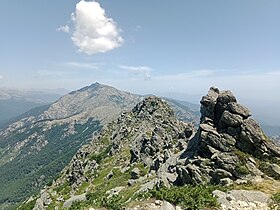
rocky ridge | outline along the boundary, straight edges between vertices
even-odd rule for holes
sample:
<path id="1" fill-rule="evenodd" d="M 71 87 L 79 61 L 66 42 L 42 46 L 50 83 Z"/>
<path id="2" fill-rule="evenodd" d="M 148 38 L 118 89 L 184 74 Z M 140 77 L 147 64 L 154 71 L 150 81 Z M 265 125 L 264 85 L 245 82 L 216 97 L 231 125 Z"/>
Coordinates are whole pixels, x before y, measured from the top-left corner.
<path id="1" fill-rule="evenodd" d="M 46 183 L 50 183 L 69 162 L 78 149 L 84 144 L 92 139 L 94 135 L 102 126 L 116 118 L 123 112 L 131 110 L 137 103 L 144 99 L 144 97 L 118 90 L 112 87 L 96 83 L 91 85 L 70 93 L 62 97 L 54 103 L 48 106 L 33 110 L 23 115 L 21 119 L 11 124 L 5 129 L 0 132 L 0 186 L 2 187 L 0 193 L 0 210 L 2 203 L 11 204 L 18 202 L 32 194 L 37 189 L 43 187 Z M 173 104 L 173 107 L 178 118 L 192 121 L 198 118 L 197 114 L 186 107 Z"/>
<path id="2" fill-rule="evenodd" d="M 280 180 L 280 170 L 279 163 L 280 149 L 270 141 L 263 132 L 257 122 L 250 117 L 251 113 L 247 108 L 238 103 L 234 95 L 229 91 L 222 91 L 212 87 L 207 94 L 201 101 L 201 118 L 198 131 L 196 131 L 191 124 L 178 121 L 167 103 L 156 97 L 149 97 L 136 105 L 131 112 L 123 113 L 115 122 L 111 123 L 87 145 L 83 146 L 73 158 L 60 177 L 51 187 L 45 189 L 37 200 L 34 209 L 45 209 L 51 205 L 59 209 L 73 203 L 68 202 L 82 193 L 86 193 L 85 199 L 77 203 L 87 208 L 104 205 L 103 200 L 109 200 L 118 195 L 123 204 L 130 202 L 134 196 L 140 193 L 149 191 L 155 188 L 175 186 L 210 184 L 227 186 L 238 185 L 246 183 L 260 182 L 265 179 L 272 180 Z M 233 202 L 233 208 L 241 209 L 240 204 L 242 200 L 237 200 Z M 268 206 L 268 198 L 264 203 L 255 208 L 260 209 Z M 46 194 L 53 198 L 45 202 L 42 196 Z M 224 193 L 217 193 L 221 201 Z M 258 205 L 254 202 L 245 205 Z"/>
<path id="3" fill-rule="evenodd" d="M 119 194 L 127 194 L 130 190 L 134 193 L 151 189 L 157 184 L 164 182 L 168 182 L 172 177 L 163 176 L 160 170 L 173 156 L 174 160 L 180 150 L 186 148 L 188 139 L 193 135 L 194 131 L 192 124 L 177 120 L 172 110 L 167 103 L 156 97 L 148 97 L 136 105 L 131 112 L 124 113 L 114 122 L 109 124 L 92 140 L 90 144 L 83 146 L 72 159 L 68 167 L 65 168 L 61 176 L 53 185 L 49 190 L 43 191 L 51 194 L 55 193 L 57 198 L 52 201 L 58 208 L 62 207 L 72 195 L 76 195 L 87 184 L 85 191 L 89 192 L 94 189 L 98 192 L 99 196 L 107 195 L 111 196 Z M 53 190 L 65 185 L 69 187 L 69 194 L 63 195 L 63 192 L 58 192 Z M 36 209 L 45 209 L 41 204 L 46 205 L 42 197 L 37 200 Z M 108 182 L 118 186 L 112 188 L 107 186 Z"/>

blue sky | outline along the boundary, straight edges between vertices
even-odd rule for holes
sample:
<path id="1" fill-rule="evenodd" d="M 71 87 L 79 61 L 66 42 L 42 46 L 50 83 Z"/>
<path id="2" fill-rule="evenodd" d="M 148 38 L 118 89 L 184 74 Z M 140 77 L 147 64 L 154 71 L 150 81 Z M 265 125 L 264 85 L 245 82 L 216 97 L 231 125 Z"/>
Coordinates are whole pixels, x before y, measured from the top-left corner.
<path id="1" fill-rule="evenodd" d="M 0 55 L 0 86 L 29 89 L 34 88 L 59 88 L 76 89 L 97 81 L 125 90 L 143 94 L 151 93 L 162 94 L 171 92 L 186 100 L 195 100 L 207 91 L 209 87 L 213 85 L 223 89 L 231 89 L 245 103 L 257 110 L 261 110 L 263 106 L 270 107 L 267 113 L 274 117 L 270 110 L 276 110 L 279 103 L 280 73 L 280 0 L 236 0 L 232 1 L 216 0 L 211 1 L 205 0 L 179 0 L 175 1 L 157 0 L 148 0 L 134 1 L 130 0 L 114 1 L 101 0 L 96 3 L 75 0 L 52 0 L 44 1 L 32 0 L 26 1 L 14 0 L 1 2 L 0 13 L 0 22 L 1 26 L 0 41 L 1 48 Z"/>

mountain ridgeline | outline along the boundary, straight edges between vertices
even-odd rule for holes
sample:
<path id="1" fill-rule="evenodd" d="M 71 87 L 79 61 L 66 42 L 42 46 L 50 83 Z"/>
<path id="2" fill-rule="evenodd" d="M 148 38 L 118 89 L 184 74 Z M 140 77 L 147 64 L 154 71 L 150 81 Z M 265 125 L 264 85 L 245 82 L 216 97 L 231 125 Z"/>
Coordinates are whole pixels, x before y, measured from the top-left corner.
<path id="1" fill-rule="evenodd" d="M 43 106 L 52 103 L 58 99 L 62 95 L 47 92 L 39 91 L 26 91 L 11 89 L 4 88 L 0 88 L 0 111 L 1 109 L 0 116 L 0 129 L 18 120 L 18 116 L 36 107 L 41 106 Z"/>
<path id="2" fill-rule="evenodd" d="M 54 103 L 43 107 L 36 108 L 24 114 L 0 132 L 0 207 L 5 206 L 12 205 L 22 201 L 34 193 L 47 184 L 51 184 L 53 180 L 57 178 L 62 169 L 67 165 L 73 156 L 82 145 L 91 141 L 103 126 L 115 119 L 122 113 L 130 110 L 145 97 L 121 91 L 109 86 L 95 83 L 91 85 L 70 93 L 62 97 Z M 177 117 L 183 120 L 196 122 L 200 121 L 197 112 L 183 105 L 179 105 L 173 101 L 169 101 Z"/>
<path id="3" fill-rule="evenodd" d="M 270 183 L 269 188 L 280 180 L 280 149 L 265 135 L 257 122 L 250 117 L 251 113 L 247 108 L 238 103 L 234 95 L 229 91 L 221 91 L 216 88 L 210 88 L 208 94 L 201 99 L 201 115 L 199 127 L 197 131 L 191 123 L 183 122 L 176 118 L 173 111 L 167 102 L 159 98 L 151 96 L 138 103 L 131 111 L 124 112 L 114 121 L 103 127 L 101 132 L 80 148 L 58 178 L 51 185 L 44 188 L 39 195 L 31 198 L 21 205 L 18 209 L 91 209 L 95 208 L 118 209 L 176 209 L 171 204 L 157 201 L 154 207 L 147 207 L 147 202 L 151 202 L 149 198 L 154 197 L 164 199 L 188 209 L 198 209 L 206 207 L 218 207 L 216 200 L 212 196 L 212 191 L 220 186 L 240 189 L 249 186 L 253 187 L 265 183 Z M 251 192 L 242 192 L 238 199 L 246 199 L 239 201 L 232 196 L 223 200 L 222 209 L 245 209 L 267 209 L 270 195 L 254 190 L 254 199 L 245 196 Z M 220 195 L 226 194 L 216 189 L 213 194 Z M 235 189 L 232 194 L 239 192 Z M 205 190 L 209 193 L 204 194 Z"/>

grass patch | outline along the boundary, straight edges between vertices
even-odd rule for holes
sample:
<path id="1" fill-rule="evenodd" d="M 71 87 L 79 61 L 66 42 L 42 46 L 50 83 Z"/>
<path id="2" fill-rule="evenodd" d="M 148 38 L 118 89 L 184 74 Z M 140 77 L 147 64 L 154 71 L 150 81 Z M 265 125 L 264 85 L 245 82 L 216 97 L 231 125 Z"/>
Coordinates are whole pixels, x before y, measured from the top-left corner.
<path id="1" fill-rule="evenodd" d="M 81 186 L 80 185 L 79 189 L 76 194 L 81 194 L 85 192 L 86 188 L 90 186 L 90 183 L 86 182 L 83 182 Z"/>
<path id="2" fill-rule="evenodd" d="M 235 168 L 236 172 L 241 175 L 246 175 L 250 173 L 246 166 L 242 165 L 243 164 L 238 163 Z"/>
<path id="3" fill-rule="evenodd" d="M 235 150 L 234 152 L 237 157 L 238 157 L 241 163 L 246 164 L 247 161 L 250 156 L 250 155 L 246 153 L 239 150 Z"/>
<path id="4" fill-rule="evenodd" d="M 169 189 L 163 186 L 159 188 L 155 188 L 152 190 L 143 194 L 140 194 L 139 197 L 143 199 L 154 198 L 162 200 L 165 200 L 175 205 L 178 205 L 187 209 L 197 210 L 200 209 L 207 207 L 211 208 L 215 207 L 219 207 L 219 204 L 216 197 L 213 197 L 212 192 L 218 188 L 222 189 L 221 188 L 217 186 L 212 186 L 198 185 L 194 186 L 190 185 L 188 185 L 181 187 L 177 187 L 173 186 Z"/>
<path id="5" fill-rule="evenodd" d="M 55 188 L 54 191 L 55 191 L 62 196 L 63 196 L 64 199 L 68 199 L 70 197 L 69 193 L 70 195 L 71 188 L 70 183 L 67 181 L 65 182 L 61 185 Z"/>
<path id="6" fill-rule="evenodd" d="M 140 176 L 145 176 L 149 171 L 149 167 L 145 167 L 145 165 L 144 164 L 139 162 L 140 163 L 135 164 L 134 168 L 138 168 L 140 171 Z"/>
<path id="7" fill-rule="evenodd" d="M 271 198 L 272 200 L 272 202 L 270 204 L 270 209 L 272 209 L 279 210 L 280 208 L 280 192 L 276 192 L 278 193 L 273 194 Z"/>
<path id="8" fill-rule="evenodd" d="M 230 189 L 243 190 L 256 190 L 261 191 L 265 193 L 270 195 L 274 194 L 278 192 L 280 192 L 280 182 L 275 180 L 267 179 L 265 179 L 260 182 L 248 182 L 245 184 L 241 184 L 239 185 L 235 184 L 230 187 Z"/>
<path id="9" fill-rule="evenodd" d="M 94 153 L 88 158 L 91 160 L 95 160 L 99 165 L 107 156 L 108 158 L 108 154 L 111 149 L 112 145 L 109 145 L 108 147 L 101 152 L 97 154 L 95 153 Z"/>
<path id="10" fill-rule="evenodd" d="M 23 204 L 16 209 L 20 210 L 33 210 L 34 207 L 36 202 L 36 199 L 33 200 L 27 203 L 26 203 Z"/>

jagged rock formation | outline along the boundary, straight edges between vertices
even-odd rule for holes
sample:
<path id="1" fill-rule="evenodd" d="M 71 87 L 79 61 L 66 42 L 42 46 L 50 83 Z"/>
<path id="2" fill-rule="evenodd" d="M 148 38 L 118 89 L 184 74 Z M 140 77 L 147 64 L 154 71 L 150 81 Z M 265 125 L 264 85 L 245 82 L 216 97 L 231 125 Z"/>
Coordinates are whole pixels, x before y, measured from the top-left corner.
<path id="1" fill-rule="evenodd" d="M 216 88 L 210 88 L 208 94 L 201 99 L 201 120 L 198 131 L 195 137 L 190 141 L 187 150 L 181 155 L 181 161 L 182 165 L 177 168 L 179 177 L 178 180 L 181 184 L 190 183 L 205 183 L 228 184 L 239 179 L 250 179 L 255 176 L 260 176 L 264 173 L 260 170 L 260 161 L 272 162 L 272 159 L 278 160 L 280 156 L 280 150 L 266 136 L 261 129 L 259 125 L 254 119 L 250 118 L 251 114 L 249 109 L 238 103 L 235 97 L 230 91 L 220 91 Z M 275 173 L 273 176 L 276 177 Z"/>

